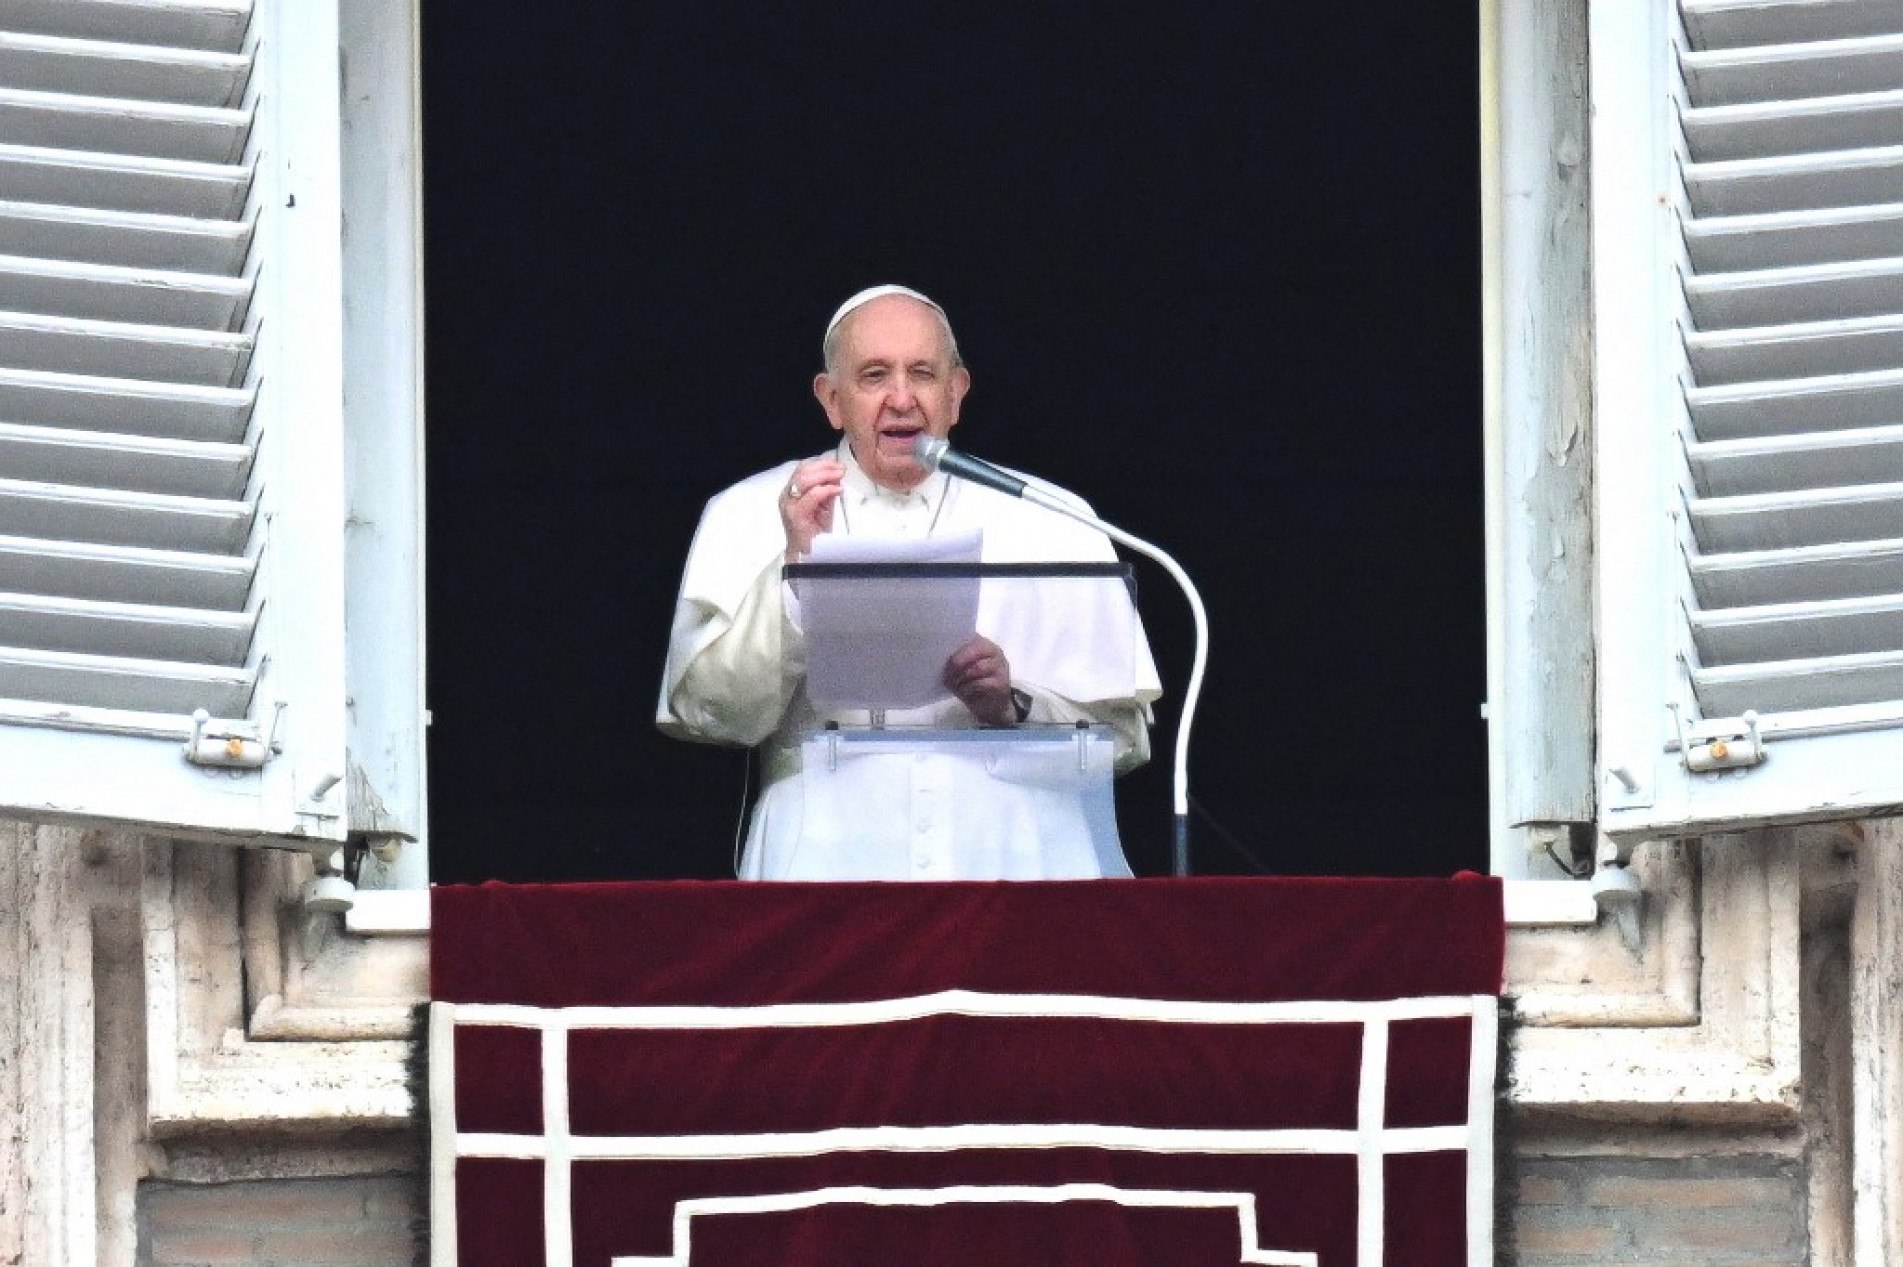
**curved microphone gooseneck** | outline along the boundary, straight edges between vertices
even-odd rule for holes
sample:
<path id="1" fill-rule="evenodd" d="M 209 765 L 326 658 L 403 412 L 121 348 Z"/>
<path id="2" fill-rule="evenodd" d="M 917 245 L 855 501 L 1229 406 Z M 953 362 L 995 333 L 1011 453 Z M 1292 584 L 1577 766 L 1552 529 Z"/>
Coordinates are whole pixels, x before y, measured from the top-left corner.
<path id="1" fill-rule="evenodd" d="M 1207 662 L 1208 626 L 1206 612 L 1199 593 L 1182 568 L 1167 552 L 1059 499 L 994 466 L 954 451 L 943 437 L 921 436 L 915 446 L 915 457 L 929 470 L 939 470 L 1023 499 L 1097 529 L 1115 541 L 1157 562 L 1176 582 L 1190 605 L 1195 631 L 1194 653 L 1177 731 L 1173 770 L 1172 874 L 1182 876 L 1190 875 L 1189 834 L 1188 749 L 1191 729 Z"/>

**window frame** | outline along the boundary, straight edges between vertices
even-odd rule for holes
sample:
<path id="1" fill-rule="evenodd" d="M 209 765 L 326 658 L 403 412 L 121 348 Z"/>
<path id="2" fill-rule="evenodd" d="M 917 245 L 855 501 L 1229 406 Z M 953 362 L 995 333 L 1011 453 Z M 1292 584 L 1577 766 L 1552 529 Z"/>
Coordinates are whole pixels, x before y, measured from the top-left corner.
<path id="1" fill-rule="evenodd" d="M 1595 661 L 1591 520 L 1593 413 L 1590 386 L 1588 281 L 1586 51 L 1583 9 L 1565 5 L 1518 5 L 1486 0 L 1481 11 L 1484 435 L 1488 649 L 1487 707 L 1491 870 L 1514 884 L 1567 882 L 1574 825 L 1591 825 L 1596 813 L 1592 768 Z"/>

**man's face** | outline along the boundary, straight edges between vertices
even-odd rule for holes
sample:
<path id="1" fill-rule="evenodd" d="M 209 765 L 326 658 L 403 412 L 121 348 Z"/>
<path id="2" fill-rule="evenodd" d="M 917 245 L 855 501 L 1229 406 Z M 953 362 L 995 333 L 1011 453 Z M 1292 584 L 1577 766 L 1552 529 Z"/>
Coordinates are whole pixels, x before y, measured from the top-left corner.
<path id="1" fill-rule="evenodd" d="M 969 374 L 961 367 L 954 368 L 938 316 L 928 306 L 896 294 L 873 300 L 847 317 L 842 326 L 836 374 L 820 374 L 813 388 L 833 427 L 845 433 L 860 467 L 880 486 L 908 490 L 924 480 L 928 473 L 912 456 L 919 435 L 945 436 L 958 421 L 960 404 L 970 384 Z"/>

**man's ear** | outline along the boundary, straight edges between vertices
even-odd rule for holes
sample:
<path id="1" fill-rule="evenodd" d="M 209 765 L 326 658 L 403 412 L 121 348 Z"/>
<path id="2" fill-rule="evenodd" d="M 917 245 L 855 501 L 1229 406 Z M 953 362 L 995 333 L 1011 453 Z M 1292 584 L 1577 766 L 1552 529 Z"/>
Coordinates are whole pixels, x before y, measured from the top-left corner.
<path id="1" fill-rule="evenodd" d="M 952 408 L 948 427 L 957 425 L 962 402 L 971 387 L 971 377 L 966 367 L 960 366 L 954 369 L 951 379 Z"/>
<path id="2" fill-rule="evenodd" d="M 815 376 L 813 383 L 813 392 L 834 430 L 843 430 L 843 421 L 837 408 L 837 392 L 831 382 L 829 375 L 823 372 Z"/>

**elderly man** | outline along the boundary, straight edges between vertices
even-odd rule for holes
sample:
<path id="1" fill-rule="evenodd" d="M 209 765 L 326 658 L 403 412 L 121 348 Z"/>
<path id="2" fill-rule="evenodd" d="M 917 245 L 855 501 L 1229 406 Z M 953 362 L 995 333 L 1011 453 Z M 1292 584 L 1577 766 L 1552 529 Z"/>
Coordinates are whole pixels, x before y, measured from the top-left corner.
<path id="1" fill-rule="evenodd" d="M 744 879 L 1070 878 L 1130 873 L 1118 847 L 1091 847 L 1054 823 L 1052 805 L 1018 784 L 923 759 L 892 768 L 870 805 L 848 817 L 900 825 L 882 841 L 874 828 L 843 833 L 802 802 L 801 742 L 827 721 L 803 689 L 804 646 L 796 603 L 781 577 L 782 564 L 802 562 L 820 534 L 919 538 L 982 530 L 985 563 L 1065 563 L 1113 560 L 1111 545 L 1100 533 L 1040 507 L 924 468 L 913 454 L 919 437 L 948 435 L 971 384 L 943 309 L 904 286 L 878 286 L 847 299 L 828 324 L 814 394 L 841 441 L 834 451 L 760 472 L 712 498 L 704 512 L 685 566 L 656 719 L 664 733 L 700 741 L 760 747 L 763 785 L 738 871 Z M 1096 638 L 1114 639 L 1100 611 L 1049 611 L 1048 627 L 1063 630 L 1060 648 L 1026 648 L 1038 663 L 1013 666 L 1013 650 L 980 633 L 953 654 L 942 668 L 949 699 L 890 721 L 938 727 L 1010 727 L 1039 723 L 1099 723 L 1114 728 L 1119 773 L 1147 760 L 1149 705 L 1159 694 L 1150 652 L 1126 607 L 1123 681 L 1111 690 L 1089 668 Z"/>

